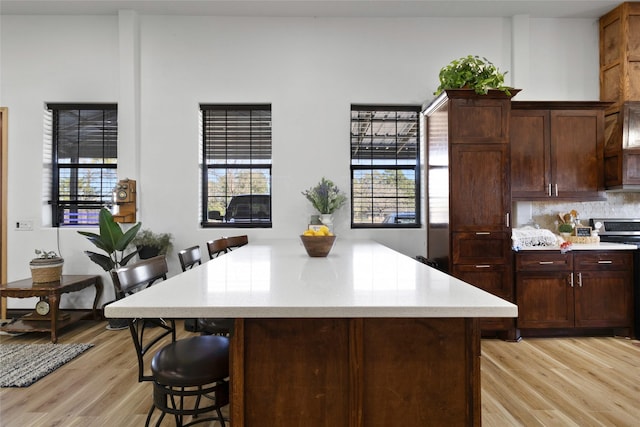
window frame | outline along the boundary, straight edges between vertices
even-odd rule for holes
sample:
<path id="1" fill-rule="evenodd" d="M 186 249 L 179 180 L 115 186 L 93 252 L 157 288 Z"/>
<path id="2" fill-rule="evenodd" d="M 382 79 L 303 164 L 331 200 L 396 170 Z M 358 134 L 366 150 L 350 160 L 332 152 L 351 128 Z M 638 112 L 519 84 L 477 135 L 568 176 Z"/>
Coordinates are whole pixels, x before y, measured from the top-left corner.
<path id="1" fill-rule="evenodd" d="M 422 227 L 420 198 L 421 190 L 421 147 L 420 141 L 421 135 L 421 128 L 420 124 L 421 116 L 421 106 L 417 105 L 396 105 L 382 104 L 378 105 L 366 104 L 352 104 L 350 110 L 350 138 L 349 142 L 350 146 L 350 164 L 351 194 L 350 198 L 351 204 L 351 229 L 370 229 L 383 228 L 400 229 L 409 228 L 413 229 Z M 376 163 L 374 159 L 367 165 L 362 165 L 354 164 L 353 145 L 353 141 L 354 135 L 352 131 L 354 122 L 352 114 L 357 111 L 378 111 L 401 112 L 413 112 L 416 114 L 415 131 L 416 156 L 414 165 L 401 165 L 397 164 L 393 165 L 380 163 Z M 395 171 L 410 170 L 414 175 L 415 190 L 413 199 L 415 207 L 415 223 L 372 223 L 355 222 L 355 210 L 356 204 L 354 199 L 356 192 L 354 191 L 355 175 L 358 171 L 371 171 L 372 175 L 376 170 L 391 170 Z M 391 214 L 399 215 L 405 211 L 397 210 Z M 370 200 L 373 204 L 373 195 Z M 396 156 L 396 162 L 399 158 Z"/>
<path id="2" fill-rule="evenodd" d="M 272 178 L 273 174 L 272 165 L 273 131 L 272 120 L 272 104 L 256 103 L 258 104 L 200 104 L 199 109 L 201 121 L 200 137 L 201 141 L 201 174 L 200 185 L 201 189 L 200 214 L 200 223 L 202 228 L 272 228 L 273 224 L 272 209 Z M 269 160 L 264 162 L 254 161 L 260 159 L 249 158 L 247 163 L 230 163 L 228 158 L 223 162 L 208 162 L 207 154 L 208 140 L 206 111 L 269 111 Z M 250 172 L 262 170 L 268 171 L 268 178 L 266 182 L 269 199 L 267 220 L 260 217 L 252 218 L 248 221 L 230 222 L 224 220 L 220 222 L 213 222 L 209 216 L 210 212 L 208 208 L 209 194 L 209 173 L 211 169 L 246 170 Z M 225 200 L 225 212 L 234 197 L 243 196 L 257 196 L 255 200 L 262 200 L 265 193 L 253 193 L 231 194 L 225 183 L 225 192 L 223 196 Z M 250 197 L 250 207 L 254 207 L 254 197 Z M 227 212 L 222 217 L 226 216 Z"/>
<path id="3" fill-rule="evenodd" d="M 51 155 L 51 177 L 50 198 L 48 202 L 51 206 L 51 219 L 53 227 L 99 226 L 98 218 L 100 210 L 104 207 L 110 208 L 113 204 L 112 191 L 117 181 L 118 153 L 118 103 L 46 103 L 47 113 L 51 115 L 51 134 L 46 136 L 50 137 Z M 103 140 L 102 150 L 103 148 L 102 163 L 81 163 L 77 157 L 75 162 L 61 163 L 59 155 L 60 136 L 61 132 L 59 118 L 61 112 L 74 110 L 83 111 L 103 110 L 103 114 L 107 111 L 116 111 L 114 129 L 108 129 L 105 125 L 101 129 L 101 136 Z M 60 171 L 69 169 L 72 176 L 72 171 L 78 171 L 82 169 L 88 169 L 100 171 L 100 192 L 97 196 L 101 199 L 97 201 L 80 201 L 78 188 L 79 180 L 72 184 L 73 180 L 70 177 L 70 196 L 75 191 L 77 197 L 70 197 L 68 201 L 62 198 L 60 192 Z M 94 221 L 80 220 L 78 215 L 75 220 L 64 220 L 66 210 L 76 211 L 95 211 L 95 215 L 86 218 L 96 217 Z M 109 135 L 115 132 L 115 145 L 111 147 L 115 153 L 115 157 L 105 157 L 105 149 L 106 143 L 113 142 Z M 102 181 L 103 171 L 115 171 L 112 180 Z M 114 163 L 106 163 L 105 159 L 114 159 Z M 78 137 L 79 148 L 83 141 Z M 78 127 L 79 133 L 86 128 Z M 97 161 L 98 157 L 92 157 Z"/>

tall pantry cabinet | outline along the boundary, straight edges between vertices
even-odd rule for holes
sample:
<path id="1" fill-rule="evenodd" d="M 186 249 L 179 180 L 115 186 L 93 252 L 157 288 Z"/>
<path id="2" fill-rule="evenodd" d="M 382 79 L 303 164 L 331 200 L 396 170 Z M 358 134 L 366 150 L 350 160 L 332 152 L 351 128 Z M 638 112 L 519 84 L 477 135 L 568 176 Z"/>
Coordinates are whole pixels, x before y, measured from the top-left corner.
<path id="1" fill-rule="evenodd" d="M 445 91 L 425 109 L 427 142 L 427 207 L 428 257 L 436 261 L 441 268 L 456 277 L 509 301 L 514 302 L 511 238 L 510 138 L 509 127 L 510 122 L 511 98 L 518 90 L 512 90 L 511 97 L 499 91 L 491 91 L 486 95 L 477 95 L 471 90 L 456 89 Z M 516 339 L 515 319 L 496 318 L 483 320 L 481 324 L 482 331 L 506 331 L 506 339 Z"/>

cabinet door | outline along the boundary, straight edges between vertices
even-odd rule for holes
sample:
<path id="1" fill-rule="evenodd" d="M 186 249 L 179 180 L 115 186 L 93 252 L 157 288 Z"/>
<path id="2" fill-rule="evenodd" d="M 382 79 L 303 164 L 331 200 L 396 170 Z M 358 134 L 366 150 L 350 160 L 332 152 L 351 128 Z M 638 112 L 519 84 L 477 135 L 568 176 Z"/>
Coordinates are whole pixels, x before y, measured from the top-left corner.
<path id="1" fill-rule="evenodd" d="M 527 200 L 550 197 L 551 172 L 549 122 L 549 112 L 545 110 L 512 110 L 511 115 L 510 133 L 511 143 L 511 181 L 512 199 L 517 200 Z"/>
<path id="2" fill-rule="evenodd" d="M 595 199 L 605 197 L 601 193 L 604 189 L 604 163 L 603 159 L 604 151 L 604 113 L 600 110 L 550 110 L 551 175 L 553 187 L 552 192 L 560 198 L 586 198 Z"/>
<path id="3" fill-rule="evenodd" d="M 576 272 L 575 301 L 575 321 L 576 327 L 630 327 L 632 323 L 632 271 L 612 271 L 606 272 L 588 271 Z"/>
<path id="4" fill-rule="evenodd" d="M 593 252 L 574 253 L 574 262 L 576 274 L 575 299 L 575 319 L 577 327 L 630 327 L 633 319 L 633 303 L 632 299 L 633 279 L 633 253 L 625 251 L 593 251 Z"/>
<path id="5" fill-rule="evenodd" d="M 454 144 L 463 143 L 496 143 L 509 144 L 509 122 L 510 100 L 503 98 L 495 99 L 475 96 L 470 98 L 461 98 L 451 99 L 449 124 L 450 128 L 450 143 Z"/>
<path id="6" fill-rule="evenodd" d="M 516 274 L 516 303 L 518 307 L 518 314 L 517 327 L 522 329 L 531 328 L 574 328 L 574 300 L 572 282 L 572 272 L 541 273 L 533 272 L 526 272 Z"/>
<path id="7" fill-rule="evenodd" d="M 505 144 L 456 144 L 451 146 L 450 181 L 450 215 L 452 231 L 510 231 L 509 216 L 511 200 L 509 175 L 510 169 L 509 146 Z"/>

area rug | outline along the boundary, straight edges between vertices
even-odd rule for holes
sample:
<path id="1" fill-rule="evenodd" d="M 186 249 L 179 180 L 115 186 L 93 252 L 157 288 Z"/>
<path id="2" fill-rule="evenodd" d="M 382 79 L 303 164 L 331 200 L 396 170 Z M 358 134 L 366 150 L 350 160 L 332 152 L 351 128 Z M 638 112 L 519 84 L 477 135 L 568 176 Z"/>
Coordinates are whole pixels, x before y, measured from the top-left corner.
<path id="1" fill-rule="evenodd" d="M 81 354 L 93 346 L 93 344 L 0 344 L 0 387 L 27 387 Z"/>

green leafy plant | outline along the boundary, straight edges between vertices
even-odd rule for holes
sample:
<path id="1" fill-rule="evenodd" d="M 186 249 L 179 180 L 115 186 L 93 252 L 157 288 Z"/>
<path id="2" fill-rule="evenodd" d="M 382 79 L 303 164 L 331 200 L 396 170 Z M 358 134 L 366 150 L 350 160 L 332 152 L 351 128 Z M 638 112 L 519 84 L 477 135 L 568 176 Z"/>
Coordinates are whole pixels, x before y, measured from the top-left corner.
<path id="1" fill-rule="evenodd" d="M 35 249 L 36 258 L 34 259 L 55 259 L 60 258 L 56 252 L 54 251 L 50 251 Z"/>
<path id="2" fill-rule="evenodd" d="M 148 247 L 157 249 L 159 255 L 165 255 L 172 247 L 173 236 L 169 233 L 155 233 L 148 229 L 143 229 L 135 236 L 132 242 L 136 247 Z"/>
<path id="3" fill-rule="evenodd" d="M 573 230 L 573 226 L 569 223 L 563 223 L 558 226 L 559 233 L 571 233 Z"/>
<path id="4" fill-rule="evenodd" d="M 347 198 L 332 181 L 323 177 L 317 185 L 301 193 L 311 202 L 311 203 L 316 210 L 321 214 L 332 214 L 346 203 Z"/>
<path id="5" fill-rule="evenodd" d="M 115 221 L 110 211 L 106 208 L 102 208 L 99 214 L 99 228 L 100 234 L 82 231 L 78 231 L 79 234 L 83 235 L 98 248 L 107 253 L 105 255 L 90 251 L 85 251 L 91 260 L 108 272 L 112 272 L 116 269 L 127 264 L 137 253 L 137 250 L 125 255 L 125 251 L 129 245 L 134 239 L 142 224 L 140 222 L 125 232 L 121 229 L 120 224 Z"/>
<path id="6" fill-rule="evenodd" d="M 509 88 L 504 85 L 504 77 L 507 72 L 501 73 L 497 67 L 487 59 L 483 57 L 469 55 L 455 60 L 440 70 L 439 75 L 440 84 L 435 93 L 433 94 L 438 95 L 447 89 L 467 88 L 472 89 L 478 94 L 487 94 L 490 89 L 495 89 L 503 92 L 507 95 L 510 95 Z"/>

